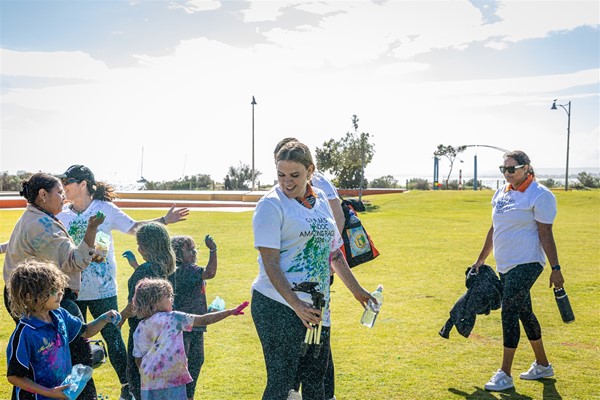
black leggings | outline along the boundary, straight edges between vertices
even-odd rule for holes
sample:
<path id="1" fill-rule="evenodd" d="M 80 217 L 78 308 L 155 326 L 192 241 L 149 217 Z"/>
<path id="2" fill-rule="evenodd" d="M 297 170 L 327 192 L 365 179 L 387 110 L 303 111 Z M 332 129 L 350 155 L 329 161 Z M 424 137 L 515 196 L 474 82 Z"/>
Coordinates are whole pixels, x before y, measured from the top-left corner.
<path id="1" fill-rule="evenodd" d="M 306 334 L 306 329 L 296 314 L 290 307 L 269 298 L 253 290 L 251 306 L 252 316 L 263 350 L 267 372 L 267 385 L 262 397 L 263 400 L 287 400 L 288 392 L 293 389 L 297 376 L 302 383 L 302 396 L 304 400 L 325 400 L 324 385 L 323 381 L 329 357 L 329 327 L 323 327 L 321 338 L 322 348 L 315 359 L 313 345 L 304 357 L 301 356 L 301 346 Z"/>
<path id="2" fill-rule="evenodd" d="M 520 319 L 528 339 L 532 341 L 541 339 L 541 327 L 533 311 L 530 293 L 531 288 L 543 270 L 542 264 L 537 263 L 519 264 L 506 273 L 500 273 L 500 278 L 503 289 L 501 318 L 502 316 L 503 337 L 504 347 L 516 349 L 520 339 L 520 330 L 519 321 Z"/>
<path id="3" fill-rule="evenodd" d="M 106 343 L 110 360 L 119 380 L 122 385 L 127 383 L 126 371 L 127 361 L 126 348 L 120 330 L 113 324 L 107 324 L 100 332 Z M 93 300 L 75 301 L 83 315 L 85 321 L 88 309 L 94 319 L 110 310 L 118 310 L 117 296 L 106 298 Z"/>

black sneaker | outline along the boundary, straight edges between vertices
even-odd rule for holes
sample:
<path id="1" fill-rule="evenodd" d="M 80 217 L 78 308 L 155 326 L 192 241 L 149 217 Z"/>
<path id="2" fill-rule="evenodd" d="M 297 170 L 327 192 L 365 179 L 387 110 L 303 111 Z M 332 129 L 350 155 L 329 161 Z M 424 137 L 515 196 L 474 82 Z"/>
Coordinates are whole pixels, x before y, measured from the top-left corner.
<path id="1" fill-rule="evenodd" d="M 131 393 L 129 390 L 129 385 L 127 384 L 123 386 L 122 386 L 120 395 L 119 400 L 135 400 L 135 398 Z"/>

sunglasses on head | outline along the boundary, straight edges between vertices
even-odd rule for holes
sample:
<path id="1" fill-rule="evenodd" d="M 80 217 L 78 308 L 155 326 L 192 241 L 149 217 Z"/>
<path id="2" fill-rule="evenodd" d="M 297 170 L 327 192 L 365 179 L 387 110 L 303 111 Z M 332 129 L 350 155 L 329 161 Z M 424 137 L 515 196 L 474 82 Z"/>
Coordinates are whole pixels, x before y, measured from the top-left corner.
<path id="1" fill-rule="evenodd" d="M 77 179 L 73 178 L 66 178 L 62 179 L 62 181 L 63 186 L 65 186 L 72 183 L 77 183 L 81 182 Z"/>
<path id="2" fill-rule="evenodd" d="M 503 166 L 499 166 L 499 169 L 501 173 L 509 172 L 511 174 L 515 173 L 516 170 L 524 167 L 526 165 L 518 165 L 516 166 L 509 166 L 507 167 Z"/>

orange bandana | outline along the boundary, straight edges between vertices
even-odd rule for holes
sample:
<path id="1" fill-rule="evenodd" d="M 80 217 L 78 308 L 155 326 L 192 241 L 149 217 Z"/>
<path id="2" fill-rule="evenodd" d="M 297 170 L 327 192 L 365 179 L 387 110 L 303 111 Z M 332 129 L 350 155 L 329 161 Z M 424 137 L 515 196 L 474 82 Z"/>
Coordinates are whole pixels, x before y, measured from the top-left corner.
<path id="1" fill-rule="evenodd" d="M 520 192 L 524 192 L 530 185 L 533 181 L 533 177 L 532 175 L 528 175 L 526 179 L 516 188 L 513 187 L 512 184 L 509 184 L 504 192 L 508 192 L 510 190 L 516 190 Z"/>
<path id="2" fill-rule="evenodd" d="M 318 197 L 316 193 L 310 184 L 307 184 L 307 190 L 304 196 L 302 197 L 296 198 L 297 201 L 304 206 L 309 209 L 313 208 L 316 201 L 317 196 Z"/>

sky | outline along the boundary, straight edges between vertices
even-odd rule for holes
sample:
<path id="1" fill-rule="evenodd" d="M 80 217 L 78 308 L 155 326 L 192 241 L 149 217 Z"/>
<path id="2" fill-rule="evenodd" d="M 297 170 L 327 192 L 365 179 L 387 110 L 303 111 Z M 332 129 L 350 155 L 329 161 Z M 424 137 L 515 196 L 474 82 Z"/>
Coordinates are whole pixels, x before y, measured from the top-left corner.
<path id="1" fill-rule="evenodd" d="M 503 153 L 489 146 L 526 152 L 537 169 L 554 168 L 564 172 L 569 135 L 570 170 L 600 168 L 600 6 L 598 1 L 495 1 L 491 0 L 345 1 L 228 1 L 206 0 L 152 1 L 60 1 L 0 0 L 0 171 L 41 171 L 59 174 L 72 164 L 86 164 L 98 178 L 112 183 L 136 181 L 141 175 L 150 180 L 174 180 L 190 174 L 207 174 L 221 183 L 229 167 L 253 163 L 262 183 L 276 179 L 272 150 L 281 138 L 294 136 L 314 150 L 330 139 L 338 140 L 354 129 L 351 116 L 358 115 L 358 131 L 371 134 L 376 155 L 365 171 L 366 177 L 432 177 L 434 152 L 438 145 L 475 145 L 460 155 L 463 178 L 471 178 L 476 154 L 480 174 L 497 171 Z M 440 160 L 440 176 L 449 173 L 449 162 Z M 551 111 L 553 100 L 565 106 Z"/>

